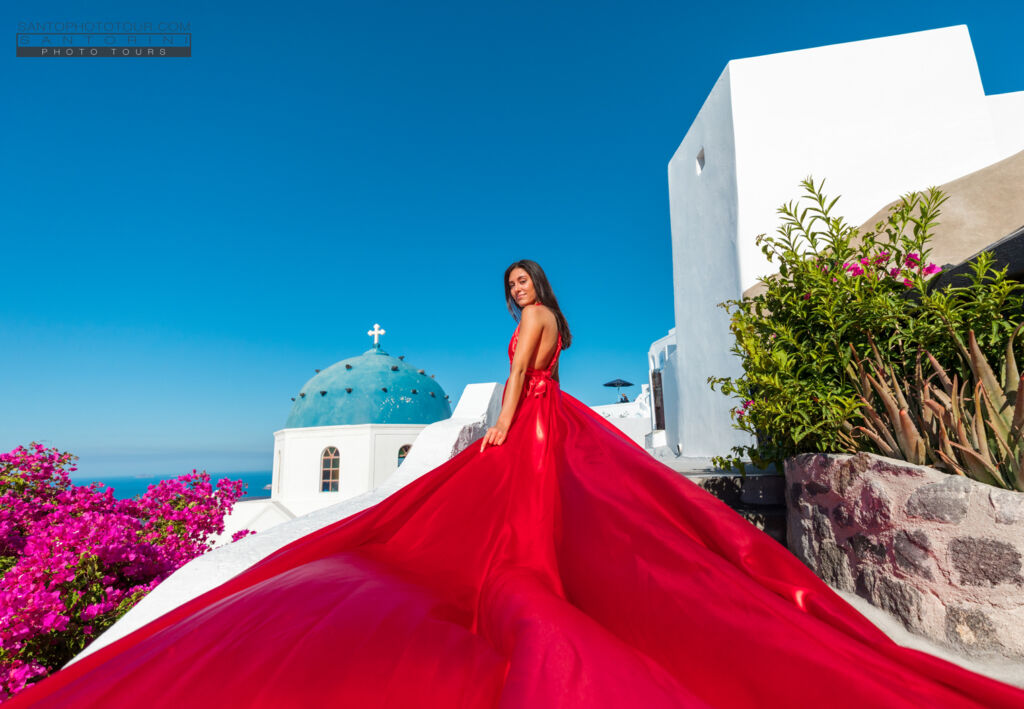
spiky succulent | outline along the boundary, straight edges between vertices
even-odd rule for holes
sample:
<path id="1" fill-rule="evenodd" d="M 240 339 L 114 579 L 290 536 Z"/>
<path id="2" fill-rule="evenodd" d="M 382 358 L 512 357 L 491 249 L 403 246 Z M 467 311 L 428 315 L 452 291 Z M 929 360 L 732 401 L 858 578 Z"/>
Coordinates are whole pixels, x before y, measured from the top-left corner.
<path id="1" fill-rule="evenodd" d="M 1024 327 L 1024 322 L 1014 330 L 1007 343 L 1001 378 L 980 350 L 972 329 L 966 346 L 954 332 L 954 340 L 971 372 L 971 381 L 959 382 L 956 373 L 951 378 L 930 352 L 919 352 L 912 379 L 901 378 L 885 363 L 872 340 L 870 356 L 862 360 L 854 351 L 847 371 L 860 397 L 862 425 L 847 424 L 844 428 L 853 441 L 863 434 L 885 455 L 903 459 L 915 464 L 926 464 L 1003 488 L 1024 490 L 1024 396 L 1017 396 L 1024 383 L 1018 371 L 1013 350 L 1015 336 Z M 927 359 L 931 372 L 926 378 L 923 372 L 922 359 Z"/>

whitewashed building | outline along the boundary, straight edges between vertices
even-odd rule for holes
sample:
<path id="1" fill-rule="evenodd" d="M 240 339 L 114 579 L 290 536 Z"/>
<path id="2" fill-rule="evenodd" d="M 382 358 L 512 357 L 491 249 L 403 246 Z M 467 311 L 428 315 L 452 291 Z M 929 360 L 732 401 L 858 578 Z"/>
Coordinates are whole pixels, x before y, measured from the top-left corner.
<path id="1" fill-rule="evenodd" d="M 239 501 L 227 521 L 222 541 L 241 528 L 261 531 L 282 522 L 363 494 L 380 486 L 404 463 L 421 431 L 432 423 L 450 418 L 452 414 L 447 394 L 430 375 L 405 363 L 402 357 L 393 357 L 381 348 L 380 337 L 385 332 L 374 324 L 374 347 L 359 356 L 348 358 L 318 372 L 297 392 L 284 428 L 275 432 L 270 499 Z"/>
<path id="2" fill-rule="evenodd" d="M 740 375 L 739 361 L 728 351 L 732 342 L 727 313 L 716 305 L 738 297 L 774 270 L 755 243 L 756 237 L 778 227 L 777 207 L 799 196 L 799 182 L 809 175 L 827 179 L 826 192 L 842 196 L 835 210 L 858 225 L 901 194 L 941 184 L 1024 150 L 1024 91 L 994 96 L 985 95 L 967 27 L 955 27 L 729 61 L 668 165 L 673 265 L 675 331 L 651 346 L 652 418 L 663 409 L 654 438 L 683 456 L 702 457 L 727 453 L 732 446 L 749 443 L 747 435 L 732 428 L 730 399 L 709 389 L 707 377 Z"/>

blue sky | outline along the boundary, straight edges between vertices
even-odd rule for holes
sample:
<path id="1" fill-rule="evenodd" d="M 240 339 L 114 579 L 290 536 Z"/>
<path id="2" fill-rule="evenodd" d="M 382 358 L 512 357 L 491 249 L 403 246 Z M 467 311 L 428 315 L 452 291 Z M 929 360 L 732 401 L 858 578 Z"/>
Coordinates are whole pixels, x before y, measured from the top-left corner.
<path id="1" fill-rule="evenodd" d="M 562 359 L 563 388 L 590 404 L 612 402 L 615 393 L 600 384 L 616 377 L 645 382 L 647 347 L 673 325 L 666 171 L 668 160 L 728 59 L 967 23 L 988 94 L 1024 89 L 1018 39 L 1024 8 L 1012 3 L 827 3 L 533 2 L 394 2 L 180 3 L 122 2 L 4 4 L 0 12 L 11 43 L 19 21 L 178 21 L 192 24 L 193 58 L 156 60 L 16 59 L 11 48 L 4 56 L 0 132 L 3 273 L 0 288 L 0 449 L 36 440 L 78 453 L 83 476 L 179 473 L 195 467 L 220 472 L 269 469 L 273 431 L 283 426 L 294 394 L 315 370 L 368 349 L 373 322 L 385 327 L 384 348 L 433 374 L 454 400 L 469 382 L 504 380 L 512 322 L 504 309 L 500 281 L 505 264 L 530 257 L 545 265 L 574 333 L 575 343 Z M 804 87 L 806 92 L 841 95 L 841 87 Z"/>

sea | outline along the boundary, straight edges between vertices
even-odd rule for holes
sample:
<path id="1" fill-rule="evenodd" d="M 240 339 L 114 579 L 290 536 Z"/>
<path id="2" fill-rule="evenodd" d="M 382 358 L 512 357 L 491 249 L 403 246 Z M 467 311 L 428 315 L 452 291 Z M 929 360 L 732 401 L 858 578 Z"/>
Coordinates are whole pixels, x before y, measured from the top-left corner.
<path id="1" fill-rule="evenodd" d="M 85 485 L 95 480 L 114 490 L 114 497 L 118 499 L 128 499 L 145 493 L 149 486 L 157 484 L 162 480 L 175 478 L 179 475 L 169 475 L 103 477 L 88 479 L 80 478 L 74 475 L 73 480 L 74 485 Z M 272 479 L 272 471 L 255 471 L 234 473 L 210 474 L 212 484 L 216 487 L 216 483 L 219 479 L 242 480 L 245 484 L 245 490 L 242 499 L 252 499 L 269 498 L 271 493 L 270 487 Z"/>

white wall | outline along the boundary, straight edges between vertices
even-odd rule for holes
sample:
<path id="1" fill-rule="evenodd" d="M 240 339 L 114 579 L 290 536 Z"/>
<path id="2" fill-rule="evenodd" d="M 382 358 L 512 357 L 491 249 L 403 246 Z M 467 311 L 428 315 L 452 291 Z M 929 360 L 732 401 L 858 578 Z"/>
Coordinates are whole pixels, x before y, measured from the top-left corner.
<path id="1" fill-rule="evenodd" d="M 405 426 L 400 430 L 394 430 L 389 426 L 387 430 L 373 433 L 373 476 L 372 487 L 376 487 L 382 483 L 399 468 L 398 457 L 399 449 L 405 445 L 412 445 L 425 426 L 409 427 Z"/>
<path id="2" fill-rule="evenodd" d="M 726 355 L 731 344 L 728 315 L 716 304 L 741 295 L 737 240 L 738 226 L 737 179 L 731 95 L 731 67 L 727 67 L 718 80 L 670 162 L 668 168 L 673 267 L 676 352 L 676 382 L 678 402 L 675 408 L 678 444 L 686 456 L 711 456 L 748 442 L 746 435 L 720 423 L 729 421 L 730 402 L 724 397 L 708 390 L 707 376 L 738 376 L 741 372 L 738 361 Z M 698 171 L 697 157 L 704 150 L 704 166 Z"/>
<path id="3" fill-rule="evenodd" d="M 993 128 L 999 152 L 1006 156 L 1012 155 L 1024 150 L 1024 91 L 1000 94 L 985 97 L 992 119 Z"/>
<path id="4" fill-rule="evenodd" d="M 378 486 L 398 469 L 397 454 L 401 445 L 412 444 L 425 425 L 377 424 L 311 427 L 284 429 L 274 433 L 274 466 L 271 498 L 300 514 L 359 495 Z M 339 489 L 335 492 L 321 492 L 321 455 L 328 446 L 337 447 L 340 455 Z"/>
<path id="5" fill-rule="evenodd" d="M 660 370 L 662 377 L 662 393 L 664 405 L 664 429 L 659 429 L 664 432 L 663 444 L 676 453 L 679 448 L 679 433 L 678 378 L 676 332 L 673 327 L 666 336 L 652 343 L 648 353 L 649 367 L 649 386 L 651 390 L 650 419 L 651 430 L 655 432 L 656 428 L 653 394 L 653 382 L 652 375 L 654 370 Z"/>
<path id="6" fill-rule="evenodd" d="M 236 501 L 231 513 L 224 520 L 224 531 L 213 539 L 214 546 L 219 546 L 230 543 L 234 534 L 242 530 L 247 530 L 258 533 L 294 518 L 296 514 L 280 503 L 270 499 L 258 499 Z"/>

